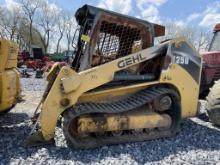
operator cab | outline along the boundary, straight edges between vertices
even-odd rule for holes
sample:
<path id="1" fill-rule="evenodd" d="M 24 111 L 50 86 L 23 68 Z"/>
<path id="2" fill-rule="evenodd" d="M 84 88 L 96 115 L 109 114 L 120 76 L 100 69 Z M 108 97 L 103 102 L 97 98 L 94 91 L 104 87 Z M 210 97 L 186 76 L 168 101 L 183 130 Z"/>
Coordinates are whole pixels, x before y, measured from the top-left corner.
<path id="1" fill-rule="evenodd" d="M 154 45 L 154 38 L 165 34 L 165 27 L 160 25 L 155 24 L 139 19 L 128 16 L 105 10 L 88 5 L 84 5 L 84 6 L 78 9 L 75 15 L 78 27 L 75 33 L 73 41 L 73 45 L 75 49 L 76 54 L 72 64 L 72 68 L 77 71 L 80 71 L 106 63 L 116 59 L 139 51 L 145 49 Z M 140 65 L 130 68 L 132 72 L 138 72 L 136 71 L 142 67 Z"/>

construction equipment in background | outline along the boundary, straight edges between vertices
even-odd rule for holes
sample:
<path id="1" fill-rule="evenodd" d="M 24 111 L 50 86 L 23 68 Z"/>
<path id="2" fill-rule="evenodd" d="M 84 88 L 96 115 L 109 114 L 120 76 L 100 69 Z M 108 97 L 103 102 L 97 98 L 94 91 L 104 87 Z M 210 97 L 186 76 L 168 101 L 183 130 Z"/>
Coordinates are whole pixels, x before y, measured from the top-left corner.
<path id="1" fill-rule="evenodd" d="M 47 54 L 47 55 L 52 61 L 59 62 L 64 61 L 65 58 L 64 53 L 55 53 L 51 54 Z"/>
<path id="2" fill-rule="evenodd" d="M 16 67 L 17 67 L 18 46 L 18 45 L 14 43 L 4 39 L 0 39 L 0 112 L 8 112 L 20 99 L 20 95 L 21 91 L 20 86 L 20 75 Z"/>
<path id="3" fill-rule="evenodd" d="M 18 58 L 17 67 L 20 68 L 24 65 L 25 65 L 25 61 L 27 61 L 30 57 L 30 56 L 29 52 L 24 50 L 24 51 L 21 52 L 20 50 L 18 53 Z"/>
<path id="4" fill-rule="evenodd" d="M 47 54 L 47 55 L 52 61 L 57 62 L 66 62 L 67 64 L 71 64 L 74 58 L 75 53 L 73 52 L 75 51 L 69 50 L 69 51 L 67 50 L 65 51 L 61 52 L 63 53 L 59 53 Z"/>
<path id="5" fill-rule="evenodd" d="M 51 67 L 55 62 L 50 59 L 50 57 L 45 56 L 43 52 L 42 48 L 34 46 L 32 46 L 31 52 L 24 51 L 19 53 L 18 60 L 18 67 L 20 67 L 24 66 L 29 69 L 32 69 L 36 71 L 35 77 L 38 78 L 42 78 L 43 76 L 43 74 L 46 70 L 47 69 Z M 25 77 L 29 77 L 26 69 L 23 69 L 22 75 Z"/>
<path id="6" fill-rule="evenodd" d="M 32 48 L 32 52 L 31 54 L 32 56 L 28 59 L 25 61 L 25 66 L 26 64 L 27 68 L 31 68 L 35 70 L 40 70 L 44 67 L 48 65 L 53 65 L 54 63 L 51 59 L 43 54 L 42 48 L 40 48 L 34 47 L 36 48 Z"/>
<path id="7" fill-rule="evenodd" d="M 220 29 L 220 24 L 216 24 L 215 28 L 214 29 L 214 33 L 209 49 L 209 51 L 202 54 L 203 60 L 204 61 L 203 65 L 202 76 L 201 85 L 201 89 L 200 89 L 204 96 L 207 96 L 207 111 L 211 122 L 219 126 L 220 126 L 220 79 Z"/>
<path id="8" fill-rule="evenodd" d="M 205 52 L 201 54 L 203 59 L 203 64 L 201 81 L 200 92 L 200 98 L 205 99 L 209 92 L 209 89 L 215 84 L 213 83 L 219 79 L 220 79 L 220 24 L 217 24 L 214 28 L 213 32 L 214 34 L 208 50 L 208 52 Z"/>
<path id="9" fill-rule="evenodd" d="M 30 68 L 34 70 L 40 69 L 40 70 L 44 67 L 48 65 L 53 65 L 54 63 L 50 58 L 44 55 L 42 48 L 38 47 L 34 46 L 36 47 L 32 47 L 31 52 L 25 51 L 24 49 L 24 51 L 19 53 L 18 58 L 18 63 L 20 68 L 23 64 L 24 65 L 28 68 Z"/>
<path id="10" fill-rule="evenodd" d="M 71 67 L 65 66 L 61 68 L 58 64 L 55 64 L 47 77 L 48 85 L 41 102 L 37 108 L 35 117 L 39 117 L 27 141 L 26 145 L 35 145 L 53 142 L 55 128 L 61 115 L 62 117 L 62 126 L 67 143 L 75 148 L 92 148 L 105 145 L 146 140 L 171 136 L 176 134 L 179 129 L 181 120 L 185 118 L 196 116 L 197 110 L 202 63 L 201 57 L 191 44 L 183 38 L 174 39 L 166 41 L 154 47 L 154 39 L 165 34 L 165 27 L 142 20 L 91 6 L 86 5 L 81 8 L 75 14 L 78 25 L 75 37 L 76 52 L 74 60 Z"/>

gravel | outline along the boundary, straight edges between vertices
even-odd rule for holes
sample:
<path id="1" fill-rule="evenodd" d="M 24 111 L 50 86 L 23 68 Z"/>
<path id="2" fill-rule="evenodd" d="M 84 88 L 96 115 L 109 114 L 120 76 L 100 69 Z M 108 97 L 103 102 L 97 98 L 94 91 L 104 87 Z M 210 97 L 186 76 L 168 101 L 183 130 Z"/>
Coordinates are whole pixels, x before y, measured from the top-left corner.
<path id="1" fill-rule="evenodd" d="M 30 148 L 23 148 L 22 146 L 23 142 L 31 128 L 31 123 L 29 118 L 32 114 L 38 103 L 46 86 L 46 82 L 44 79 L 26 78 L 22 78 L 23 91 L 25 102 L 20 103 L 15 106 L 10 113 L 0 116 L 0 164 L 79 164 L 147 164 L 215 164 L 220 163 L 220 129 L 209 123 L 206 116 L 202 114 L 201 118 L 194 118 L 183 121 L 180 132 L 175 137 L 144 142 L 130 143 L 111 146 L 104 146 L 100 148 L 88 150 L 76 150 L 67 147 L 61 128 L 56 128 L 56 138 L 55 136 L 56 145 L 48 145 L 40 147 Z"/>

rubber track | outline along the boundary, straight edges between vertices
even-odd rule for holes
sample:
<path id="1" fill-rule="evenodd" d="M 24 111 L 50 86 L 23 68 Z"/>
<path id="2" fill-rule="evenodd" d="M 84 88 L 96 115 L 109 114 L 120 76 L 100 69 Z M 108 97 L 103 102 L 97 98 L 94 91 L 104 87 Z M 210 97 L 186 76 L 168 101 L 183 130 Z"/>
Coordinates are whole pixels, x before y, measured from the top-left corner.
<path id="1" fill-rule="evenodd" d="M 73 108 L 73 114 L 76 116 L 83 115 L 81 114 L 96 113 L 120 113 L 132 110 L 145 104 L 150 102 L 155 98 L 159 96 L 168 92 L 170 91 L 166 89 L 156 89 L 158 90 L 152 89 L 154 90 L 144 90 L 133 95 L 129 97 L 116 102 L 106 103 L 83 103 L 76 105 L 77 106 Z"/>
<path id="2" fill-rule="evenodd" d="M 136 136 L 136 134 L 133 138 L 132 135 L 125 135 L 118 137 L 97 137 L 95 138 L 91 137 L 87 139 L 81 139 L 76 137 L 72 137 L 72 136 L 69 132 L 68 127 L 72 120 L 77 117 L 81 115 L 93 113 L 120 113 L 130 111 L 142 106 L 153 101 L 156 98 L 164 94 L 171 94 L 175 97 L 179 99 L 179 97 L 177 93 L 173 90 L 168 88 L 153 88 L 149 89 L 146 89 L 141 91 L 134 94 L 129 97 L 122 99 L 121 100 L 109 103 L 84 103 L 78 104 L 74 107 L 67 110 L 65 112 L 63 115 L 63 124 L 62 122 L 64 134 L 66 138 L 68 144 L 72 145 L 75 148 L 92 148 L 104 145 L 120 143 L 136 141 L 141 141 L 149 139 L 153 139 L 163 137 L 172 136 L 176 132 L 175 130 L 171 131 L 164 131 L 159 134 L 152 134 L 152 136 L 143 134 L 142 136 Z"/>

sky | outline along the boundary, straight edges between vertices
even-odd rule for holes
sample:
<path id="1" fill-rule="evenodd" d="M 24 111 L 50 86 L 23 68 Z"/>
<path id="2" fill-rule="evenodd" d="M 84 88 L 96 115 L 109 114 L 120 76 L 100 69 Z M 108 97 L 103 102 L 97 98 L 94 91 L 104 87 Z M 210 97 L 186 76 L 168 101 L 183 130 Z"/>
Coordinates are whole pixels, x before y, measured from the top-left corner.
<path id="1" fill-rule="evenodd" d="M 220 23 L 220 0 L 41 0 L 43 1 L 47 1 L 50 7 L 58 9 L 59 12 L 61 9 L 68 10 L 74 14 L 77 9 L 81 7 L 85 4 L 87 4 L 99 7 L 117 12 L 135 17 L 166 26 L 167 24 L 174 23 L 175 25 L 188 27 L 189 26 L 197 29 L 200 28 L 210 33 L 214 29 L 215 24 Z M 16 2 L 20 0 L 0 0 L 0 6 L 5 7 L 11 11 L 16 5 L 18 6 L 20 5 Z M 66 45 L 66 41 L 63 39 L 61 42 L 61 48 L 65 49 Z M 54 45 L 52 42 L 50 50 L 54 50 Z M 57 35 L 53 35 L 54 37 Z M 29 0 L 34 1 L 36 0 Z"/>
<path id="2" fill-rule="evenodd" d="M 211 29 L 216 23 L 220 22 L 220 0 L 48 0 L 50 4 L 51 2 L 62 8 L 69 10 L 74 13 L 76 9 L 84 5 L 84 4 L 88 4 L 100 7 L 136 17 L 147 20 L 151 22 L 163 24 L 167 22 L 172 22 L 182 26 L 184 25 L 199 26 L 203 28 Z M 17 0 L 0 0 L 0 5 L 6 5 L 12 3 Z"/>
<path id="3" fill-rule="evenodd" d="M 51 2 L 70 10 L 74 11 L 81 6 L 85 4 L 88 4 L 101 7 L 107 9 L 114 10 L 114 11 L 140 18 L 145 19 L 152 22 L 159 23 L 173 22 L 182 25 L 186 24 L 194 26 L 199 26 L 205 28 L 213 28 L 214 24 L 220 22 L 220 0 L 48 0 Z"/>

